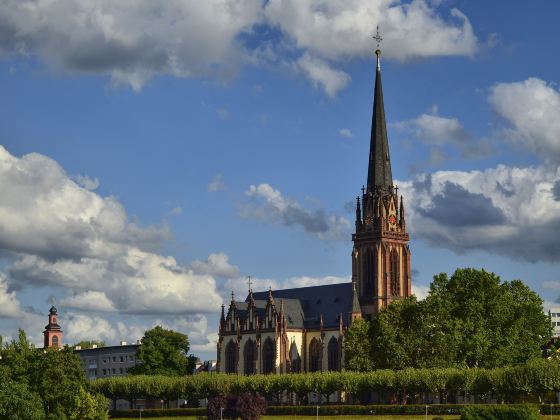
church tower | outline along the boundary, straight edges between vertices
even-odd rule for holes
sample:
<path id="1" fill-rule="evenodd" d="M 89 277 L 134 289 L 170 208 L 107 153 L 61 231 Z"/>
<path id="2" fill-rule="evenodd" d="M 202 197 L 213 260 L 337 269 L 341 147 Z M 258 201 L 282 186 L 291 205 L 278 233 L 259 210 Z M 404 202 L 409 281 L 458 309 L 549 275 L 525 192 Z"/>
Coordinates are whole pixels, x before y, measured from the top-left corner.
<path id="1" fill-rule="evenodd" d="M 384 108 L 381 79 L 380 60 L 381 52 L 378 48 L 375 52 L 377 59 L 374 98 L 370 144 L 367 186 L 362 188 L 362 197 L 357 196 L 355 232 L 352 236 L 354 244 L 352 255 L 352 281 L 356 286 L 362 312 L 368 320 L 391 302 L 411 295 L 411 289 L 409 236 L 406 230 L 403 198 L 398 196 L 398 189 L 393 183 Z"/>
<path id="2" fill-rule="evenodd" d="M 52 347 L 57 348 L 62 348 L 62 334 L 63 332 L 57 322 L 57 311 L 56 307 L 52 306 L 49 311 L 49 318 L 48 324 L 45 328 L 44 335 L 44 349 Z"/>

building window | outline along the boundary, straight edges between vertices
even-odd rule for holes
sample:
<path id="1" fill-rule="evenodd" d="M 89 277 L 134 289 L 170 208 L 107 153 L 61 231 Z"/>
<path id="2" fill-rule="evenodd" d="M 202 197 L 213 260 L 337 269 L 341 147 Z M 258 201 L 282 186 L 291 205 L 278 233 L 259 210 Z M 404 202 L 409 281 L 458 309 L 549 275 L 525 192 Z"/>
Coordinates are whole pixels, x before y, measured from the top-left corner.
<path id="1" fill-rule="evenodd" d="M 264 343 L 262 352 L 263 366 L 263 373 L 265 374 L 274 373 L 275 369 L 275 348 L 273 340 L 268 337 Z"/>
<path id="2" fill-rule="evenodd" d="M 226 348 L 225 363 L 226 373 L 236 373 L 237 367 L 237 346 L 231 339 Z"/>
<path id="3" fill-rule="evenodd" d="M 120 374 L 123 374 L 124 373 L 123 368 L 120 368 L 119 370 Z"/>
<path id="4" fill-rule="evenodd" d="M 116 358 L 114 355 L 112 358 L 113 363 L 114 362 L 116 362 Z"/>
<path id="5" fill-rule="evenodd" d="M 309 371 L 312 372 L 321 371 L 321 346 L 319 342 L 315 337 L 310 343 L 309 352 Z"/>
<path id="6" fill-rule="evenodd" d="M 399 295 L 400 290 L 399 279 L 399 256 L 396 250 L 394 248 L 390 254 L 390 268 L 391 290 L 391 295 Z"/>
<path id="7" fill-rule="evenodd" d="M 367 249 L 364 256 L 364 282 L 361 292 L 365 295 L 371 295 L 374 291 L 374 282 L 376 270 L 376 259 L 374 253 L 372 249 Z"/>
<path id="8" fill-rule="evenodd" d="M 339 371 L 339 346 L 338 341 L 333 337 L 329 340 L 328 349 L 328 371 Z"/>
<path id="9" fill-rule="evenodd" d="M 59 339 L 58 341 L 58 336 L 54 335 L 52 338 L 52 346 L 54 347 L 58 347 Z"/>
<path id="10" fill-rule="evenodd" d="M 124 357 L 122 356 L 120 356 L 120 362 L 124 362 Z"/>
<path id="11" fill-rule="evenodd" d="M 301 370 L 301 361 L 297 347 L 295 342 L 294 341 L 291 345 L 290 350 L 290 365 L 291 363 L 290 369 L 291 373 L 299 373 Z"/>
<path id="12" fill-rule="evenodd" d="M 107 374 L 106 369 L 103 369 L 103 375 L 106 375 Z"/>
<path id="13" fill-rule="evenodd" d="M 256 353 L 255 348 L 255 344 L 250 338 L 246 343 L 244 349 L 244 373 L 248 375 L 255 373 L 255 355 Z"/>
<path id="14" fill-rule="evenodd" d="M 116 374 L 116 371 L 114 367 L 112 370 L 112 374 Z"/>

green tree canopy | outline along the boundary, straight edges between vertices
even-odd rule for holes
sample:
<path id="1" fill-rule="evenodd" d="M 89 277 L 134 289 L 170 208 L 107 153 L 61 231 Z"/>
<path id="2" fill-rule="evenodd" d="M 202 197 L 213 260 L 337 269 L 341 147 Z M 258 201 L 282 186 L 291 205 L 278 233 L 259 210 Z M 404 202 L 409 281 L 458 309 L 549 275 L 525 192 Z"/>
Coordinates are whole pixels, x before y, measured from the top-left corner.
<path id="1" fill-rule="evenodd" d="M 105 347 L 105 343 L 104 341 L 94 340 L 83 340 L 76 343 L 71 347 L 81 346 L 81 349 L 89 349 L 93 348 L 94 345 L 98 347 Z"/>
<path id="2" fill-rule="evenodd" d="M 20 329 L 18 340 L 13 340 L 1 349 L 0 372 L 0 419 L 8 418 L 13 419 L 53 419 L 80 418 L 84 420 L 101 420 L 107 418 L 107 409 L 108 403 L 104 397 L 90 393 L 89 388 L 79 357 L 67 346 L 62 349 L 38 349 L 29 343 L 24 331 Z M 85 414 L 76 398 L 78 394 L 84 399 L 93 400 L 98 403 Z"/>
<path id="3" fill-rule="evenodd" d="M 499 277 L 486 271 L 468 268 L 457 269 L 451 277 L 444 273 L 435 276 L 426 299 L 418 302 L 414 297 L 395 302 L 379 313 L 370 324 L 369 335 L 371 346 L 369 358 L 376 368 L 402 369 L 408 367 L 484 367 L 489 368 L 521 364 L 541 356 L 542 348 L 550 336 L 551 328 L 548 316 L 544 313 L 542 299 L 521 281 L 501 282 Z M 355 354 L 362 354 L 366 346 L 362 344 L 356 345 L 351 341 L 344 344 L 349 357 L 347 368 L 351 370 L 369 370 L 369 366 L 353 360 Z"/>
<path id="4" fill-rule="evenodd" d="M 137 358 L 143 362 L 128 371 L 132 374 L 161 375 L 174 376 L 190 374 L 193 372 L 195 358 L 188 355 L 190 347 L 187 335 L 171 330 L 164 329 L 159 325 L 145 332 L 137 353 Z"/>

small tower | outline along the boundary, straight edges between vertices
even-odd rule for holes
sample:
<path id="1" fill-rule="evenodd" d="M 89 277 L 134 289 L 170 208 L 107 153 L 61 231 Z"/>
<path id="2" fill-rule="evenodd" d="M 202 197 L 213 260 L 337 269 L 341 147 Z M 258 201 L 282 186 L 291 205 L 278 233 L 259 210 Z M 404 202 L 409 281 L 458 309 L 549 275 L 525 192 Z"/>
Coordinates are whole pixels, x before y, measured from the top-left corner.
<path id="1" fill-rule="evenodd" d="M 57 322 L 57 311 L 56 307 L 52 306 L 49 311 L 49 320 L 48 324 L 45 328 L 44 335 L 44 348 L 52 348 L 50 347 L 58 348 L 62 348 L 62 334 L 63 332 Z"/>

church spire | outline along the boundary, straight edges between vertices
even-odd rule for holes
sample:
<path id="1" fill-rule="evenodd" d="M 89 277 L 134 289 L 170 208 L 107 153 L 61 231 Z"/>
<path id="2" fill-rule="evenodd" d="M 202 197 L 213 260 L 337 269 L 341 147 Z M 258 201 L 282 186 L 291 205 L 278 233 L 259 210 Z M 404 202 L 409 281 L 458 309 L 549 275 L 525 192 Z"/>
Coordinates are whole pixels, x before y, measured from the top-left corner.
<path id="1" fill-rule="evenodd" d="M 379 43 L 381 39 L 378 28 L 376 37 L 373 38 L 378 41 L 378 47 L 375 52 L 377 61 L 376 68 L 376 74 L 373 109 L 371 130 L 368 174 L 367 191 L 374 193 L 379 186 L 386 191 L 393 185 L 388 142 L 382 89 L 380 63 L 381 50 L 379 48 Z"/>

